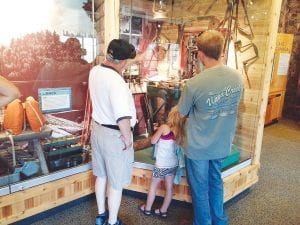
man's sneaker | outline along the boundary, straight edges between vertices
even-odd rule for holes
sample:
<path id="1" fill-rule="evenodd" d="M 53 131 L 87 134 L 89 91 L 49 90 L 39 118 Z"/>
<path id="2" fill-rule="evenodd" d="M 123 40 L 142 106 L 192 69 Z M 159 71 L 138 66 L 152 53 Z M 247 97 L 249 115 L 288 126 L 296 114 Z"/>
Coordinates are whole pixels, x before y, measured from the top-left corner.
<path id="1" fill-rule="evenodd" d="M 116 220 L 118 221 L 114 224 L 111 224 L 107 222 L 107 223 L 104 224 L 106 225 L 127 225 L 120 220 Z"/>
<path id="2" fill-rule="evenodd" d="M 98 214 L 96 218 L 95 225 L 104 225 L 106 221 L 108 218 L 108 213 L 107 211 L 101 214 Z"/>

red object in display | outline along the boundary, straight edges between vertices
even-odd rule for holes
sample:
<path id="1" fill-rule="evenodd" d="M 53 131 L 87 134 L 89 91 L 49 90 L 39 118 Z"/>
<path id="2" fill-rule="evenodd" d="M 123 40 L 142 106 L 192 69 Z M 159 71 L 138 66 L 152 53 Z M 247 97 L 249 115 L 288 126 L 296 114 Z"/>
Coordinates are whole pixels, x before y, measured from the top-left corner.
<path id="1" fill-rule="evenodd" d="M 7 105 L 4 116 L 4 129 L 15 135 L 17 135 L 21 133 L 23 129 L 24 121 L 24 109 L 22 103 L 19 99 L 15 99 L 15 100 Z"/>
<path id="2" fill-rule="evenodd" d="M 29 122 L 30 127 L 33 132 L 41 132 L 41 130 L 46 121 L 46 120 L 40 109 L 39 103 L 31 96 L 30 96 L 26 98 L 25 105 L 25 113 L 28 124 Z"/>

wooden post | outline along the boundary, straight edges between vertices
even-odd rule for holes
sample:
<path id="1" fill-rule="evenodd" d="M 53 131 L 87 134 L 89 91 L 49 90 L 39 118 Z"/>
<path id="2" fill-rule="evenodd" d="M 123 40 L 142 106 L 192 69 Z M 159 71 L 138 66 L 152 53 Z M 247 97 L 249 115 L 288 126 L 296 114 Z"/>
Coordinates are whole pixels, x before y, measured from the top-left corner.
<path id="1" fill-rule="evenodd" d="M 105 0 L 104 5 L 104 10 L 105 14 L 104 19 L 104 28 L 105 26 L 104 35 L 104 49 L 106 50 L 109 43 L 112 39 L 119 38 L 119 32 L 120 6 L 120 0 L 112 0 L 114 1 L 109 0 Z"/>
<path id="2" fill-rule="evenodd" d="M 269 30 L 269 35 L 268 48 L 267 46 L 268 51 L 264 60 L 264 65 L 266 66 L 263 85 L 262 90 L 263 90 L 260 97 L 261 101 L 261 105 L 259 108 L 259 114 L 257 130 L 256 135 L 255 151 L 253 157 L 252 164 L 259 164 L 260 160 L 262 141 L 264 128 L 264 124 L 267 104 L 271 78 L 273 66 L 274 55 L 276 44 L 277 31 L 278 29 L 282 0 L 278 0 L 276 1 L 271 1 L 270 17 Z"/>

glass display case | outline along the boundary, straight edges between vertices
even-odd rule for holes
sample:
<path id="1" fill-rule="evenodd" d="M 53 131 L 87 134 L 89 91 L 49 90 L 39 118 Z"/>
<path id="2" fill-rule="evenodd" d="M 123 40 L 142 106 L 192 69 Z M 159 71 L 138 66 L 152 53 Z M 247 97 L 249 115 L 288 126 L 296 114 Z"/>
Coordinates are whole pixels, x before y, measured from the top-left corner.
<path id="1" fill-rule="evenodd" d="M 142 32 L 137 49 L 145 55 L 138 78 L 147 82 L 147 88 L 143 102 L 137 100 L 137 106 L 143 108 L 141 112 L 147 132 L 146 138 L 140 138 L 139 134 L 135 137 L 138 146 L 135 150 L 135 167 L 132 184 L 128 189 L 146 192 L 151 180 L 151 172 L 154 162 L 152 158 L 152 148 L 149 140 L 149 136 L 159 124 L 163 123 L 170 108 L 176 104 L 186 81 L 194 76 L 201 76 L 201 71 L 203 67 L 197 58 L 196 38 L 203 32 L 210 29 L 216 29 L 224 34 L 225 42 L 222 57 L 223 63 L 239 71 L 244 82 L 244 92 L 239 107 L 236 131 L 230 155 L 223 162 L 224 199 L 228 200 L 258 181 L 259 162 L 264 120 L 264 113 L 267 103 L 267 93 L 271 76 L 273 51 L 275 43 L 281 3 L 268 0 L 260 1 L 215 1 L 207 0 L 190 2 L 186 1 L 155 1 L 165 4 L 161 12 L 154 11 L 154 1 L 126 0 L 120 0 L 120 19 L 124 16 L 131 16 L 133 12 L 142 11 Z M 179 200 L 190 201 L 189 188 L 184 175 L 181 184 L 174 187 L 175 191 L 174 198 Z M 123 22 L 120 22 L 120 32 L 114 35 L 122 37 Z M 164 190 L 160 189 L 158 194 L 163 196 Z"/>
<path id="2" fill-rule="evenodd" d="M 135 158 L 132 182 L 128 189 L 146 193 L 151 180 L 151 171 L 153 167 L 152 148 L 149 139 L 155 128 L 164 121 L 170 107 L 176 105 L 186 81 L 200 72 L 202 67 L 197 60 L 197 52 L 195 46 L 195 38 L 207 29 L 219 29 L 224 35 L 226 43 L 223 59 L 224 63 L 239 70 L 245 85 L 244 95 L 239 107 L 237 127 L 230 157 L 224 161 L 224 169 L 222 175 L 225 189 L 224 198 L 228 200 L 251 186 L 258 181 L 258 172 L 260 165 L 260 151 L 266 105 L 274 53 L 281 1 L 264 0 L 260 1 L 243 1 L 247 4 L 236 4 L 241 1 L 213 1 L 209 0 L 195 1 L 163 1 L 167 4 L 163 11 L 154 15 L 153 8 L 154 1 L 144 0 L 60 0 L 24 0 L 22 1 L 2 1 L 0 9 L 0 75 L 13 82 L 22 92 L 21 103 L 30 95 L 39 102 L 47 123 L 41 132 L 32 132 L 28 126 L 21 134 L 9 136 L 2 129 L 0 136 L 0 222 L 11 223 L 94 192 L 94 177 L 91 171 L 90 156 L 90 147 L 88 141 L 90 116 L 91 110 L 87 96 L 88 78 L 89 71 L 96 61 L 104 58 L 106 46 L 111 39 L 120 37 L 128 40 L 145 56 L 143 60 L 125 69 L 123 75 L 133 93 L 136 105 L 138 122 L 134 130 Z M 189 188 L 184 175 L 181 184 L 174 187 L 174 199 L 191 202 Z M 163 195 L 163 189 L 159 189 L 157 195 Z"/>
<path id="3" fill-rule="evenodd" d="M 26 0 L 14 2 L 2 1 L 0 9 L 0 27 L 1 31 L 0 44 L 0 75 L 13 82 L 19 89 L 22 95 L 20 99 L 23 104 L 28 96 L 32 96 L 40 105 L 40 109 L 45 117 L 47 122 L 42 128 L 41 132 L 33 132 L 28 124 L 27 118 L 25 116 L 23 130 L 21 134 L 14 134 L 2 129 L 0 135 L 0 195 L 2 195 L 21 190 L 37 185 L 90 169 L 89 158 L 89 147 L 83 146 L 81 142 L 81 136 L 84 125 L 85 106 L 87 97 L 88 77 L 89 71 L 97 55 L 97 40 L 95 34 L 92 7 L 92 1 L 79 0 L 73 1 L 64 0 L 60 1 L 45 0 L 47 1 Z M 12 138 L 8 138 L 11 133 Z"/>
<path id="4" fill-rule="evenodd" d="M 266 2 L 238 5 L 238 1 L 226 4 L 221 1 L 210 5 L 210 1 L 203 1 L 196 3 L 168 2 L 167 17 L 160 18 L 154 17 L 153 2 L 134 0 L 130 1 L 122 0 L 120 11 L 120 38 L 124 35 L 124 30 L 130 31 L 130 24 L 124 22 L 124 18 L 133 18 L 138 11 L 144 13 L 139 15 L 142 26 L 137 49 L 145 54 L 139 76 L 141 80 L 147 81 L 147 90 L 145 94 L 148 99 L 146 107 L 151 108 L 144 111 L 145 124 L 149 119 L 153 129 L 148 128 L 148 133 L 152 133 L 156 126 L 164 122 L 168 112 L 172 106 L 176 105 L 185 82 L 190 78 L 197 75 L 202 69 L 197 57 L 197 47 L 194 39 L 204 31 L 210 29 L 218 29 L 224 34 L 225 40 L 223 56 L 223 63 L 240 71 L 245 84 L 245 93 L 239 108 L 238 126 L 231 154 L 227 160 L 231 162 L 224 163 L 224 171 L 240 164 L 247 165 L 251 164 L 251 158 L 254 151 L 254 143 L 244 141 L 254 140 L 257 120 L 247 120 L 246 117 L 251 116 L 249 105 L 245 106 L 249 100 L 249 96 L 253 95 L 254 90 L 259 90 L 263 84 L 256 82 L 257 77 L 262 77 L 264 73 L 259 73 L 255 68 L 263 58 L 267 39 L 260 37 L 260 27 L 266 24 L 256 24 L 260 21 L 266 21 L 269 13 Z M 251 108 L 257 109 L 261 106 L 257 95 L 256 102 L 252 102 Z M 253 9 L 257 7 L 264 8 L 263 13 L 258 13 Z M 136 161 L 144 160 L 138 154 L 144 154 L 137 151 Z M 132 39 L 127 39 L 133 43 Z"/>

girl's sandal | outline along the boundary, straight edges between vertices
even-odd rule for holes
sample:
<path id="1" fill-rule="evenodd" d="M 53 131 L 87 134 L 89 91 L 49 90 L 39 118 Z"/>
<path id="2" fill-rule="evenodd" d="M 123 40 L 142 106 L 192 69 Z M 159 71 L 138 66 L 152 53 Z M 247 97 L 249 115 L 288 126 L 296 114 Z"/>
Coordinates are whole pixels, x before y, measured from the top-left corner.
<path id="1" fill-rule="evenodd" d="M 154 214 L 162 218 L 167 218 L 168 211 L 167 213 L 167 211 L 165 212 L 161 212 L 161 211 L 159 208 L 154 210 Z"/>
<path id="2" fill-rule="evenodd" d="M 146 210 L 145 208 L 145 204 L 143 204 L 138 207 L 139 209 L 144 215 L 148 216 L 152 215 L 152 214 L 151 210 Z"/>

